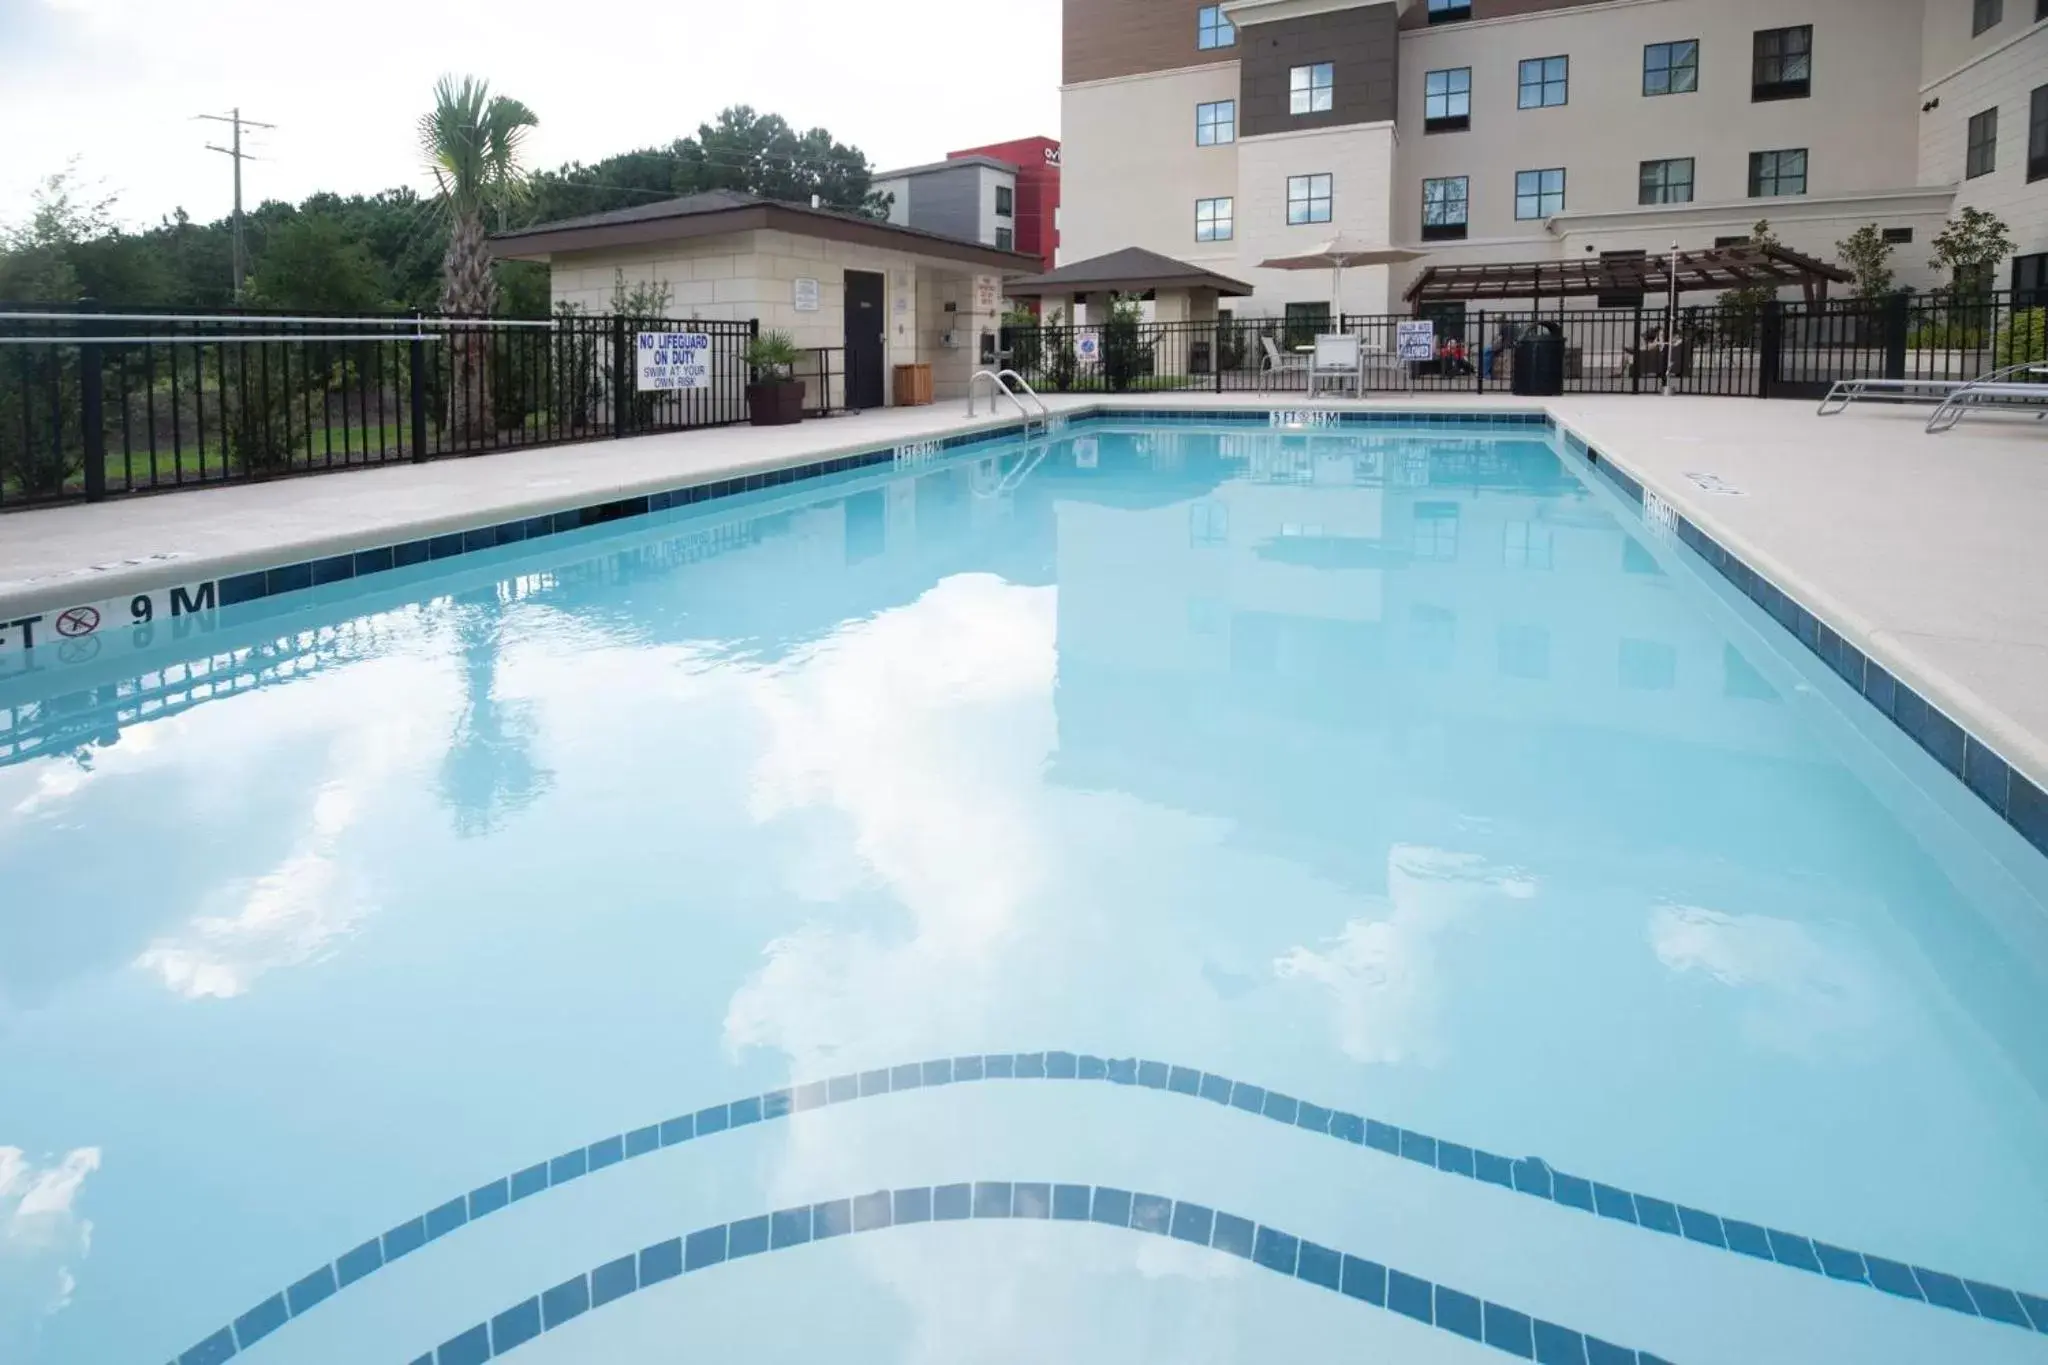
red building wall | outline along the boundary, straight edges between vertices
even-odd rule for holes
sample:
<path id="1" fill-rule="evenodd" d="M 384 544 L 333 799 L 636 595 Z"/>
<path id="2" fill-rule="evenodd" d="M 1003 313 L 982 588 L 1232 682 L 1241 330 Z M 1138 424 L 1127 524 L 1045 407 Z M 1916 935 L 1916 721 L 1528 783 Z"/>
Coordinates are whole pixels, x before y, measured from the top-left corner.
<path id="1" fill-rule="evenodd" d="M 1045 271 L 1055 268 L 1058 243 L 1057 213 L 1060 202 L 1060 142 L 1049 137 L 1034 137 L 954 151 L 948 158 L 983 154 L 1018 166 L 1015 216 L 1016 250 L 1041 258 Z"/>

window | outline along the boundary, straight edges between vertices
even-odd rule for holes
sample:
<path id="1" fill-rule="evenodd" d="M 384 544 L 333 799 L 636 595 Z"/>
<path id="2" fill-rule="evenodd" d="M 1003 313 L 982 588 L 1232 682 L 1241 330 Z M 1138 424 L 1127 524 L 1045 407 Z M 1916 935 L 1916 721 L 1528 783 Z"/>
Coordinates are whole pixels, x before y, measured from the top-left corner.
<path id="1" fill-rule="evenodd" d="M 1009 227 L 998 227 L 995 231 L 995 248 L 1002 251 L 1014 251 L 1014 230 Z"/>
<path id="2" fill-rule="evenodd" d="M 1518 107 L 1525 109 L 1561 106 L 1567 103 L 1568 57 L 1556 56 L 1522 60 L 1519 65 L 1519 84 Z"/>
<path id="3" fill-rule="evenodd" d="M 1466 20 L 1471 18 L 1471 0 L 1428 0 L 1427 11 L 1428 22 L 1433 24 Z"/>
<path id="4" fill-rule="evenodd" d="M 1431 502 L 1416 502 L 1413 507 L 1414 527 L 1413 552 L 1417 560 L 1450 561 L 1458 558 L 1459 505 L 1454 502 Z"/>
<path id="5" fill-rule="evenodd" d="M 1803 195 L 1807 189 L 1807 152 L 1804 148 L 1751 153 L 1749 170 L 1749 196 L 1755 198 Z"/>
<path id="6" fill-rule="evenodd" d="M 1997 109 L 1993 108 L 1969 117 L 1967 128 L 1966 178 L 1976 178 L 1995 171 L 1997 132 Z"/>
<path id="7" fill-rule="evenodd" d="M 1001 217 L 1014 217 L 1014 188 L 1009 186 L 997 185 L 995 192 L 995 215 Z"/>
<path id="8" fill-rule="evenodd" d="M 1196 143 L 1199 147 L 1234 143 L 1236 124 L 1234 99 L 1197 105 Z"/>
<path id="9" fill-rule="evenodd" d="M 1311 345 L 1315 336 L 1330 333 L 1330 306 L 1328 302 L 1319 301 L 1303 303 L 1287 303 L 1284 307 L 1283 345 L 1291 347 Z"/>
<path id="10" fill-rule="evenodd" d="M 2003 0 L 1974 0 L 1972 24 L 1972 37 L 1978 36 L 2000 23 L 2003 18 Z"/>
<path id="11" fill-rule="evenodd" d="M 1195 239 L 1199 242 L 1230 241 L 1234 234 L 1234 200 L 1230 197 L 1197 199 Z"/>
<path id="12" fill-rule="evenodd" d="M 1466 327 L 1466 304 L 1462 301 L 1438 301 L 1418 304 L 1415 309 L 1416 320 L 1428 320 L 1433 324 L 1435 335 L 1439 341 L 1464 340 Z"/>
<path id="13" fill-rule="evenodd" d="M 1753 102 L 1808 97 L 1810 93 L 1812 26 L 1804 26 L 1758 31 L 1754 34 L 1752 96 Z"/>
<path id="14" fill-rule="evenodd" d="M 1518 220 L 1543 219 L 1563 212 L 1565 207 L 1565 170 L 1560 168 L 1516 172 L 1515 216 Z"/>
<path id="15" fill-rule="evenodd" d="M 1426 72 L 1425 81 L 1425 133 L 1464 131 L 1470 128 L 1471 69 L 1467 67 Z"/>
<path id="16" fill-rule="evenodd" d="M 2014 257 L 2012 276 L 2013 304 L 2014 308 L 2038 308 L 2048 304 L 2048 252 Z"/>
<path id="17" fill-rule="evenodd" d="M 1287 220 L 1290 225 L 1331 222 L 1332 213 L 1332 176 L 1326 173 L 1289 177 L 1287 183 Z"/>
<path id="18" fill-rule="evenodd" d="M 1510 521 L 1504 525 L 1503 540 L 1503 563 L 1505 567 L 1548 570 L 1554 566 L 1554 536 L 1550 527 L 1527 521 Z"/>
<path id="19" fill-rule="evenodd" d="M 1467 236 L 1468 177 L 1447 177 L 1424 180 L 1423 184 L 1422 235 L 1423 240 L 1463 239 Z"/>
<path id="20" fill-rule="evenodd" d="M 1235 26 L 1223 15 L 1221 5 L 1206 5 L 1198 9 L 1198 49 L 1203 50 L 1235 46 Z"/>
<path id="21" fill-rule="evenodd" d="M 1688 203 L 1694 199 L 1694 177 L 1695 159 L 1689 157 L 1645 161 L 1639 164 L 1639 203 L 1644 205 Z"/>
<path id="22" fill-rule="evenodd" d="M 1746 234 L 1737 234 L 1725 236 L 1717 236 L 1714 241 L 1714 248 L 1719 249 L 1736 246 L 1748 245 L 1752 239 Z"/>
<path id="23" fill-rule="evenodd" d="M 1643 83 L 1642 92 L 1645 97 L 1696 92 L 1697 88 L 1699 48 L 1697 39 L 1647 45 L 1644 50 Z"/>
<path id="24" fill-rule="evenodd" d="M 1332 63 L 1317 63 L 1310 65 L 1292 67 L 1290 73 L 1290 114 L 1299 115 L 1331 111 L 1333 105 L 1334 72 Z"/>
<path id="25" fill-rule="evenodd" d="M 2048 178 L 2048 84 L 2032 90 L 2030 100 L 2027 176 L 2029 182 Z"/>

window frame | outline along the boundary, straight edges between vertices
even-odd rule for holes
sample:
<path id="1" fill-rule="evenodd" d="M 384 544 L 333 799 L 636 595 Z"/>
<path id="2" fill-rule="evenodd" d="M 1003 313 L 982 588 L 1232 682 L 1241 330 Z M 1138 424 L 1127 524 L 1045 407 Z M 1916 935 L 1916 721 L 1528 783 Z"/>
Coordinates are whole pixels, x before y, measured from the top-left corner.
<path id="1" fill-rule="evenodd" d="M 1470 113 L 1472 82 L 1472 67 L 1467 66 L 1426 71 L 1424 86 L 1424 134 L 1466 131 L 1471 127 Z M 1437 77 L 1444 77 L 1444 90 L 1432 93 L 1431 82 Z M 1442 113 L 1431 115 L 1431 101 L 1442 100 Z M 1456 89 L 1453 78 L 1463 74 L 1463 89 Z M 1463 106 L 1462 112 L 1450 112 L 1460 100 Z"/>
<path id="2" fill-rule="evenodd" d="M 1646 44 L 1643 51 L 1642 96 L 1648 98 L 1697 93 L 1698 87 L 1700 39 L 1685 39 Z M 1681 70 L 1691 72 L 1690 84 L 1681 88 L 1675 84 L 1674 75 Z M 1653 70 L 1661 70 L 1665 81 L 1665 89 L 1651 89 Z M 1676 49 L 1690 48 L 1690 60 L 1682 63 L 1673 60 Z M 1651 55 L 1662 50 L 1665 60 L 1662 68 L 1652 68 Z"/>
<path id="3" fill-rule="evenodd" d="M 1015 218 L 1015 195 L 1014 186 L 1000 185 L 995 186 L 995 201 L 994 212 L 997 217 Z"/>
<path id="4" fill-rule="evenodd" d="M 995 230 L 995 249 L 1002 251 L 1015 251 L 1015 228 L 1004 226 L 998 226 Z"/>
<path id="5" fill-rule="evenodd" d="M 1996 170 L 1996 155 L 1998 135 L 1998 106 L 1970 115 L 1966 121 L 1966 139 L 1965 180 L 1974 179 L 1993 174 Z"/>
<path id="6" fill-rule="evenodd" d="M 2048 252 L 2013 256 L 2011 276 L 2012 306 L 2017 309 L 2048 307 Z M 2027 278 L 2030 274 L 2033 278 L 2030 283 Z"/>
<path id="7" fill-rule="evenodd" d="M 1808 192 L 1810 168 L 1809 148 L 1784 148 L 1751 152 L 1748 185 L 1750 199 L 1795 197 L 1805 196 Z M 1798 188 L 1794 190 L 1775 189 L 1767 194 L 1761 187 L 1767 182 L 1774 186 L 1781 186 L 1792 178 L 1784 171 L 1782 160 L 1770 162 L 1771 170 L 1767 177 L 1764 172 L 1764 158 L 1783 158 L 1796 155 L 1799 159 Z"/>
<path id="8" fill-rule="evenodd" d="M 1566 196 L 1566 167 L 1517 170 L 1515 174 L 1515 217 L 1517 221 L 1541 221 L 1565 212 Z M 1534 190 L 1524 190 L 1525 177 L 1536 177 Z M 1533 200 L 1534 212 L 1524 213 L 1524 200 Z M 1546 177 L 1556 176 L 1556 188 L 1552 192 Z M 1554 197 L 1555 207 L 1548 206 Z"/>
<path id="9" fill-rule="evenodd" d="M 1518 63 L 1518 93 L 1517 108 L 1523 110 L 1564 107 L 1569 104 L 1569 54 L 1557 54 L 1543 57 L 1520 59 Z M 1553 78 L 1550 73 L 1552 63 L 1562 63 L 1561 74 Z M 1538 91 L 1538 103 L 1529 103 L 1529 92 L 1532 88 Z M 1548 98 L 1554 85 L 1561 94 L 1554 103 Z M 1533 66 L 1538 69 L 1538 78 L 1532 82 L 1529 78 L 1529 69 Z"/>
<path id="10" fill-rule="evenodd" d="M 1282 323 L 1283 343 L 1291 347 L 1311 342 L 1316 335 L 1328 334 L 1332 324 L 1330 304 L 1327 300 L 1291 301 L 1283 304 Z"/>
<path id="11" fill-rule="evenodd" d="M 1223 14 L 1221 3 L 1201 6 L 1197 12 L 1197 51 L 1205 51 L 1236 47 L 1236 25 Z"/>
<path id="12" fill-rule="evenodd" d="M 2027 182 L 2031 183 L 2048 178 L 2048 83 L 2035 88 L 2030 92 L 2029 123 L 2027 157 Z M 2048 5 L 2048 0 L 2043 0 L 2044 5 Z"/>
<path id="13" fill-rule="evenodd" d="M 1639 206 L 1652 206 L 1694 202 L 1696 190 L 1696 156 L 1646 159 L 1640 162 L 1638 180 Z M 1684 164 L 1687 173 L 1683 182 L 1685 193 L 1683 198 L 1672 197 L 1671 191 L 1678 183 L 1669 175 L 1669 169 Z M 1655 186 L 1659 197 L 1644 197 L 1652 187 L 1649 181 L 1649 173 L 1652 167 L 1663 168 L 1662 181 Z"/>
<path id="14" fill-rule="evenodd" d="M 1217 196 L 1206 198 L 1198 198 L 1195 202 L 1195 241 L 1199 243 L 1226 242 L 1234 240 L 1234 196 Z M 1204 208 L 1208 210 L 1208 224 L 1210 235 L 1204 236 Z M 1216 231 L 1220 223 L 1221 231 Z"/>
<path id="15" fill-rule="evenodd" d="M 1334 111 L 1334 61 L 1320 61 L 1291 66 L 1289 72 L 1289 113 L 1293 118 Z"/>
<path id="16" fill-rule="evenodd" d="M 1235 143 L 1237 124 L 1235 98 L 1199 103 L 1196 107 L 1196 127 L 1195 142 L 1198 147 L 1223 146 Z M 1222 110 L 1228 108 L 1228 119 L 1213 115 L 1205 126 L 1204 120 L 1205 111 Z M 1220 135 L 1217 130 L 1228 126 L 1228 136 Z M 1205 130 L 1209 135 L 1206 141 L 1204 137 Z"/>
<path id="17" fill-rule="evenodd" d="M 1427 0 L 1426 11 L 1427 23 L 1431 25 L 1466 21 L 1472 18 L 1471 0 Z"/>
<path id="18" fill-rule="evenodd" d="M 1332 172 L 1319 172 L 1287 177 L 1286 219 L 1288 227 L 1330 223 L 1333 218 L 1334 192 L 1334 177 Z M 1296 204 L 1302 205 L 1303 216 L 1296 217 Z M 1315 191 L 1318 181 L 1322 182 L 1322 192 L 1319 196 Z M 1316 204 L 1322 205 L 1321 217 L 1315 215 Z M 1297 197 L 1296 184 L 1302 185 L 1302 193 Z"/>
<path id="19" fill-rule="evenodd" d="M 1422 184 L 1421 221 L 1421 240 L 1463 240 L 1469 235 L 1470 199 L 1470 176 L 1425 177 Z M 1459 187 L 1457 195 L 1443 195 L 1433 203 L 1431 186 L 1454 184 Z M 1439 214 L 1436 222 L 1431 222 L 1433 206 L 1445 210 Z M 1448 215 L 1449 206 L 1456 204 L 1457 217 L 1453 221 Z"/>
<path id="20" fill-rule="evenodd" d="M 1972 11 L 1972 26 L 1971 35 L 1973 39 L 2002 23 L 2004 15 L 2003 8 L 2003 0 L 1974 0 Z"/>
<path id="21" fill-rule="evenodd" d="M 1813 59 L 1813 24 L 1754 30 L 1752 57 L 1752 103 L 1810 97 Z M 1787 76 L 1788 63 L 1799 63 L 1801 75 Z M 1801 35 L 1795 51 L 1787 41 L 1794 35 Z"/>

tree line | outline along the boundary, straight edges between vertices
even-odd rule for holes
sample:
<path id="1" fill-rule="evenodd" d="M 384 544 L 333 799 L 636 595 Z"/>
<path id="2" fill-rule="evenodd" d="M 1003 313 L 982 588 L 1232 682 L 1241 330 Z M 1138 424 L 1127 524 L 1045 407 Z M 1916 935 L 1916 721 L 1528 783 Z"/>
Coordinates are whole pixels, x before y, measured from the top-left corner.
<path id="1" fill-rule="evenodd" d="M 252 265 L 244 305 L 316 313 L 443 308 L 449 268 L 484 269 L 496 295 L 493 313 L 543 317 L 550 306 L 547 268 L 533 263 L 480 261 L 476 242 L 452 242 L 465 228 L 493 231 L 622 208 L 707 190 L 729 189 L 871 214 L 887 210 L 870 192 L 871 166 L 863 153 L 820 127 L 800 132 L 779 116 L 738 105 L 670 143 L 529 174 L 508 161 L 501 183 L 469 205 L 452 204 L 446 169 L 427 124 L 446 117 L 454 88 L 422 119 L 422 139 L 439 194 L 425 195 L 403 186 L 364 196 L 318 192 L 297 203 L 267 200 L 245 214 L 245 237 Z M 181 208 L 146 230 L 127 230 L 115 222 L 115 200 L 91 194 L 74 167 L 47 179 L 27 221 L 0 230 L 0 303 L 70 303 L 219 310 L 234 306 L 231 219 L 197 223 Z M 478 91 L 466 118 L 487 125 L 491 112 L 532 114 L 519 104 L 514 112 Z M 463 156 L 460 122 L 441 128 L 443 151 Z"/>

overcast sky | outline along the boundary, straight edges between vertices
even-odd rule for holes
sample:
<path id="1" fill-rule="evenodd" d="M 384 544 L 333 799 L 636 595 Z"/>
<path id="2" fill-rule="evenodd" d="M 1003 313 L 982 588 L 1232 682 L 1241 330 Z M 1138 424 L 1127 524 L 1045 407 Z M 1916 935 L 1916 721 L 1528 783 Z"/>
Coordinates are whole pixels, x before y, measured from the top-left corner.
<path id="1" fill-rule="evenodd" d="M 528 146 L 532 169 L 599 157 L 688 135 L 728 104 L 749 103 L 805 127 L 823 125 L 882 167 L 935 159 L 960 146 L 1058 132 L 1059 0 L 890 0 L 854 5 L 841 0 L 242 0 L 0 0 L 0 224 L 25 218 L 35 184 L 76 155 L 83 178 L 118 196 L 116 215 L 129 226 L 149 224 L 180 204 L 202 221 L 224 214 L 231 204 L 230 162 L 203 145 L 225 141 L 226 127 L 191 118 L 239 105 L 245 116 L 279 125 L 248 142 L 265 160 L 246 164 L 245 199 L 298 199 L 313 191 L 370 192 L 402 183 L 425 189 L 413 130 L 440 73 L 474 73 L 532 106 L 541 122 Z"/>

